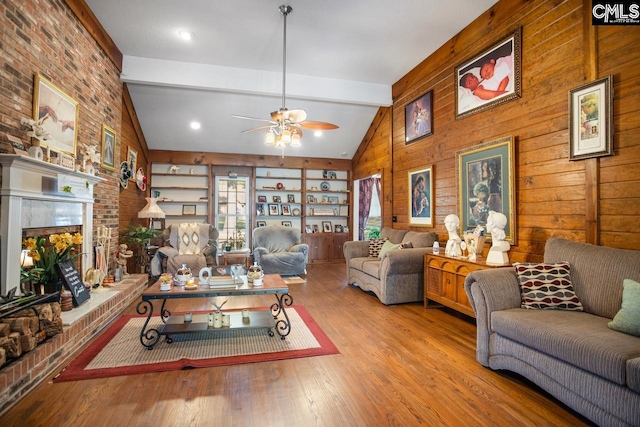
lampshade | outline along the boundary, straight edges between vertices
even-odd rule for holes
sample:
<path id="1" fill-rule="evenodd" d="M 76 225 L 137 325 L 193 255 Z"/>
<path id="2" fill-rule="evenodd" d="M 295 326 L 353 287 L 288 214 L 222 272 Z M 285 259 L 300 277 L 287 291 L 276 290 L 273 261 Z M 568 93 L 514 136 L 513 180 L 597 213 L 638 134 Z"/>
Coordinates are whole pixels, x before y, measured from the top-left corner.
<path id="1" fill-rule="evenodd" d="M 147 204 L 138 214 L 138 218 L 165 218 L 165 214 L 160 208 L 157 204 L 157 198 L 146 197 Z"/>
<path id="2" fill-rule="evenodd" d="M 275 143 L 275 135 L 271 130 L 269 131 L 268 131 L 265 137 L 265 144 L 268 145 L 274 145 Z"/>
<path id="3" fill-rule="evenodd" d="M 300 147 L 301 145 L 300 138 L 301 140 L 300 134 L 296 132 L 293 132 L 291 142 L 291 146 L 294 147 Z"/>

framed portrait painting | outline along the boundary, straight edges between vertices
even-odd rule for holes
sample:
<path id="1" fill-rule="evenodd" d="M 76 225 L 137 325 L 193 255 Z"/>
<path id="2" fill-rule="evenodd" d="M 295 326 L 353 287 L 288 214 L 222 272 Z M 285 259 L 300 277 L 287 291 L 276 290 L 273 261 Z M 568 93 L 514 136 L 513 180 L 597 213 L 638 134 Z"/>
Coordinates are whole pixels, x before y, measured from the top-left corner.
<path id="1" fill-rule="evenodd" d="M 101 141 L 102 145 L 101 154 L 101 166 L 106 169 L 111 170 L 115 170 L 115 157 L 116 135 L 115 131 L 107 125 L 103 124 L 102 127 L 102 134 Z"/>
<path id="2" fill-rule="evenodd" d="M 570 160 L 576 160 L 594 157 L 613 155 L 613 113 L 612 76 L 606 77 L 571 90 L 569 94 L 570 116 Z"/>
<path id="3" fill-rule="evenodd" d="M 521 97 L 521 29 L 517 29 L 496 43 L 480 52 L 456 67 L 454 72 L 455 104 L 455 117 L 459 119 L 475 113 L 486 110 L 495 106 Z"/>
<path id="4" fill-rule="evenodd" d="M 131 180 L 135 181 L 135 172 L 137 169 L 137 151 L 136 151 L 129 147 L 128 150 L 127 162 L 131 171 L 133 171 L 129 180 Z"/>
<path id="5" fill-rule="evenodd" d="M 79 107 L 77 102 L 48 80 L 38 73 L 35 74 L 34 90 L 33 115 L 34 120 L 39 121 L 46 131 L 51 135 L 50 139 L 41 142 L 41 146 L 48 148 L 53 151 L 69 155 L 75 158 L 76 154 L 77 140 L 77 128 L 79 113 Z"/>
<path id="6" fill-rule="evenodd" d="M 409 224 L 419 226 L 424 226 L 433 227 L 434 222 L 433 197 L 433 165 L 409 171 L 408 174 L 408 187 L 410 192 L 409 197 Z"/>
<path id="7" fill-rule="evenodd" d="M 431 90 L 405 106 L 405 143 L 408 144 L 422 138 L 429 136 L 433 134 L 433 91 Z"/>
<path id="8" fill-rule="evenodd" d="M 487 219 L 490 211 L 500 212 L 506 216 L 507 224 L 504 230 L 506 235 L 505 240 L 509 241 L 512 245 L 516 243 L 515 179 L 514 166 L 514 143 L 512 137 L 507 137 L 459 151 L 456 154 L 456 172 L 458 192 L 458 203 L 461 231 L 474 229 L 478 226 L 486 227 Z"/>

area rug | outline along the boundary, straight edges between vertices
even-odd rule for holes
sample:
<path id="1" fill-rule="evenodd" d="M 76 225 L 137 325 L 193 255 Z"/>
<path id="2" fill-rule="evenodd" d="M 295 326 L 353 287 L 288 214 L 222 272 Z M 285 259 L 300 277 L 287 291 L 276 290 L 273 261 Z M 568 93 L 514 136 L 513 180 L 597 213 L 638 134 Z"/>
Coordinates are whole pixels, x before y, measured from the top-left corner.
<path id="1" fill-rule="evenodd" d="M 152 350 L 148 350 L 140 343 L 140 333 L 147 316 L 123 315 L 92 343 L 55 378 L 54 382 L 70 381 L 194 368 L 199 368 L 269 361 L 334 354 L 338 354 L 339 350 L 324 333 L 303 306 L 295 305 L 286 310 L 291 322 L 291 332 L 283 341 L 277 334 L 271 338 L 265 329 L 241 329 L 212 331 L 173 335 L 173 342 L 168 344 L 163 336 Z M 149 325 L 160 326 L 162 322 L 159 316 L 153 316 Z"/>
<path id="2" fill-rule="evenodd" d="M 306 283 L 306 280 L 297 275 L 281 275 L 282 278 L 285 283 L 285 284 L 289 285 L 294 284 L 299 284 Z"/>

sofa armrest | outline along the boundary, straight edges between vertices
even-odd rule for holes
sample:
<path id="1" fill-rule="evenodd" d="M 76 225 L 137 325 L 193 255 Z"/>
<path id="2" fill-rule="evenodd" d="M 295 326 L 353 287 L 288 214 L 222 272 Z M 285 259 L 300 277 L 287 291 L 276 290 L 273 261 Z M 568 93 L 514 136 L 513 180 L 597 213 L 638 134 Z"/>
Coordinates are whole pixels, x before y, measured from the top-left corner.
<path id="1" fill-rule="evenodd" d="M 300 243 L 302 244 L 296 244 L 290 247 L 289 252 L 300 252 L 305 254 L 305 256 L 307 255 L 309 247 L 308 244 Z"/>
<path id="2" fill-rule="evenodd" d="M 380 267 L 380 277 L 381 277 L 391 274 L 413 274 L 418 273 L 423 274 L 424 270 L 424 253 L 432 253 L 432 247 L 427 247 L 425 248 L 412 248 L 392 250 L 385 253 L 383 256 Z"/>
<path id="3" fill-rule="evenodd" d="M 255 247 L 253 251 L 254 262 L 255 262 L 259 265 L 261 265 L 261 256 L 266 255 L 270 253 L 269 250 L 263 247 Z"/>
<path id="4" fill-rule="evenodd" d="M 343 244 L 343 252 L 347 265 L 349 264 L 349 260 L 353 258 L 366 257 L 369 255 L 369 241 L 348 241 Z"/>
<path id="5" fill-rule="evenodd" d="M 477 360 L 485 366 L 489 366 L 489 342 L 492 331 L 491 322 L 491 316 L 493 312 L 520 307 L 521 303 L 520 287 L 515 272 L 514 268 L 498 268 L 476 271 L 468 275 L 465 280 L 464 288 L 476 316 L 477 332 Z"/>
<path id="6" fill-rule="evenodd" d="M 207 265 L 207 266 L 211 267 L 216 266 L 218 265 L 217 256 L 217 246 L 211 245 L 207 245 L 202 252 L 206 259 Z"/>

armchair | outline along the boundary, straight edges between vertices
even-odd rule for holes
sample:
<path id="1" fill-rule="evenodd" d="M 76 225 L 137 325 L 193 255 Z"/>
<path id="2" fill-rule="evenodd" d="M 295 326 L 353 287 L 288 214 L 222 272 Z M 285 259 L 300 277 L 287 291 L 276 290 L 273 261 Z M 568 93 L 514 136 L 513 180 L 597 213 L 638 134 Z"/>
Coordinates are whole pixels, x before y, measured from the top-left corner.
<path id="1" fill-rule="evenodd" d="M 158 249 L 151 263 L 151 276 L 156 277 L 165 271 L 174 274 L 184 263 L 189 267 L 194 275 L 198 275 L 200 268 L 217 266 L 217 248 L 218 230 L 210 224 L 184 223 L 178 225 L 174 224 L 166 228 L 163 232 L 164 246 Z"/>
<path id="2" fill-rule="evenodd" d="M 262 268 L 265 274 L 276 274 L 293 275 L 306 273 L 306 265 L 308 258 L 308 245 L 301 243 L 301 235 L 299 229 L 277 225 L 272 225 L 264 227 L 260 227 L 253 230 L 253 248 L 254 261 L 258 263 Z"/>

